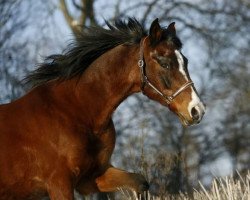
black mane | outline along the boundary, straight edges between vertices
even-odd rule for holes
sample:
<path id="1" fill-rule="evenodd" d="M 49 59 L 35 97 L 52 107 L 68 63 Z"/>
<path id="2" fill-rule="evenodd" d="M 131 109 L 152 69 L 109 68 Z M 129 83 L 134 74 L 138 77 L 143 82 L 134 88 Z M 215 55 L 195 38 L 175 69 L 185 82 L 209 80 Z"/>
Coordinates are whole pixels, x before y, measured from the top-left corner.
<path id="1" fill-rule="evenodd" d="M 144 29 L 137 20 L 133 18 L 129 18 L 127 22 L 122 20 L 116 20 L 113 26 L 108 22 L 106 22 L 108 29 L 103 28 L 98 26 L 94 27 L 85 27 L 82 32 L 76 35 L 76 40 L 69 45 L 64 54 L 51 55 L 46 58 L 45 62 L 37 65 L 37 69 L 30 73 L 24 80 L 26 83 L 30 84 L 34 87 L 45 83 L 51 80 L 59 79 L 63 80 L 71 78 L 78 75 L 81 75 L 84 71 L 93 61 L 106 52 L 111 49 L 121 44 L 126 44 L 130 45 L 132 44 L 139 43 L 141 38 L 147 34 Z"/>
<path id="2" fill-rule="evenodd" d="M 24 79 L 25 83 L 31 84 L 34 87 L 41 85 L 48 82 L 52 80 L 64 80 L 69 79 L 73 77 L 81 75 L 84 71 L 93 61 L 106 52 L 111 49 L 121 44 L 125 44 L 130 45 L 134 44 L 139 43 L 142 37 L 146 36 L 146 32 L 142 25 L 135 19 L 129 17 L 127 21 L 121 20 L 116 20 L 113 25 L 106 21 L 107 29 L 98 26 L 94 27 L 85 27 L 82 32 L 76 35 L 76 40 L 69 45 L 64 54 L 59 54 L 48 56 L 45 60 L 45 62 L 37 65 L 37 69 L 33 71 Z"/>

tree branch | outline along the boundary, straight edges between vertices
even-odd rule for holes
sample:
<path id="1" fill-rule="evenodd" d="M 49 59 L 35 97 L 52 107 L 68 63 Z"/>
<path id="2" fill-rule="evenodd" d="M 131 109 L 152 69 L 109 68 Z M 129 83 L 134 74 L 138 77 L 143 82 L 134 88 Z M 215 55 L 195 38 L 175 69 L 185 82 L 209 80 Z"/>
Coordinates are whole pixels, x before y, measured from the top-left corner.
<path id="1" fill-rule="evenodd" d="M 67 23 L 71 29 L 74 34 L 74 35 L 78 35 L 77 34 L 79 31 L 78 26 L 76 25 L 78 25 L 77 21 L 73 18 L 69 12 L 69 11 L 66 4 L 65 0 L 60 0 L 60 7 L 61 11 L 62 11 Z"/>

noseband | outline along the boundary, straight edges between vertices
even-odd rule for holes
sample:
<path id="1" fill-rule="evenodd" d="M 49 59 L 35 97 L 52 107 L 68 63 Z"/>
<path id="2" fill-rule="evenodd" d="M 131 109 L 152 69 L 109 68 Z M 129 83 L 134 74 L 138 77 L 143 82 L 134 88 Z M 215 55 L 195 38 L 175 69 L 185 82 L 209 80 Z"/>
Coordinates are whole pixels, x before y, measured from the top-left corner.
<path id="1" fill-rule="evenodd" d="M 164 95 L 161 91 L 156 88 L 149 80 L 146 74 L 146 64 L 144 58 L 144 43 L 147 37 L 142 40 L 141 39 L 140 46 L 140 57 L 138 63 L 139 69 L 140 67 L 141 77 L 141 90 L 144 94 L 144 89 L 146 85 L 150 86 L 153 90 L 161 96 L 162 96 L 165 101 L 169 106 L 173 100 L 182 92 L 193 85 L 193 82 L 190 80 L 188 81 L 183 85 L 176 91 L 171 95 L 169 96 Z"/>

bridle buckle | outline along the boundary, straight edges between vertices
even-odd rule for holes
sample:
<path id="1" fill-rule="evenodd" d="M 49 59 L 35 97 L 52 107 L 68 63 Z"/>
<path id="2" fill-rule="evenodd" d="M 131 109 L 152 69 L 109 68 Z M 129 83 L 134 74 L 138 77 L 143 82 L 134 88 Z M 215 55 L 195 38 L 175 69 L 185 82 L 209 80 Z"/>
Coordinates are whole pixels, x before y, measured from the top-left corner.
<path id="1" fill-rule="evenodd" d="M 144 67 L 144 63 L 143 59 L 139 59 L 138 64 L 139 67 L 142 68 Z"/>

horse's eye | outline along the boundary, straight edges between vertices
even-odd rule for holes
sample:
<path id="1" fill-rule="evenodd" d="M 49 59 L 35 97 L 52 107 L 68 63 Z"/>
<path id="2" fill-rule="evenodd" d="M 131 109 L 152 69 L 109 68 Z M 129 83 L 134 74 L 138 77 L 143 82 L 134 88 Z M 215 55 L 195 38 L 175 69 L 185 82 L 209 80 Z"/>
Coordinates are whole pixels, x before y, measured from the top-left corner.
<path id="1" fill-rule="evenodd" d="M 160 61 L 159 63 L 161 66 L 162 67 L 166 69 L 170 69 L 171 67 L 170 68 L 170 63 L 168 61 L 164 60 L 165 61 Z"/>
<path id="2" fill-rule="evenodd" d="M 169 60 L 168 58 L 162 56 L 158 56 L 157 59 L 158 62 L 161 66 L 162 67 L 166 69 L 170 69 L 170 65 Z"/>
<path id="3" fill-rule="evenodd" d="M 167 63 L 162 63 L 161 65 L 163 68 L 170 69 L 170 65 Z"/>

